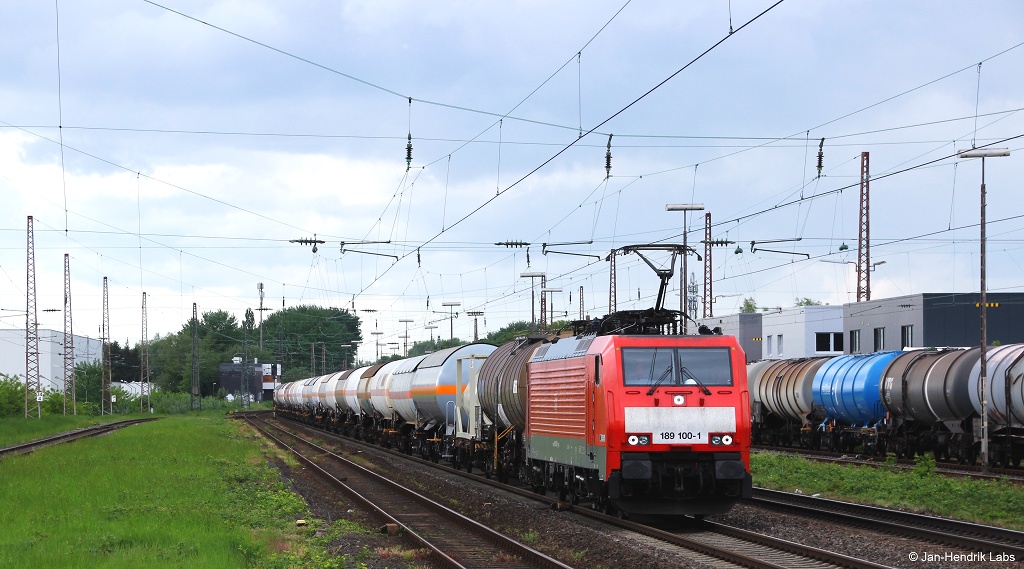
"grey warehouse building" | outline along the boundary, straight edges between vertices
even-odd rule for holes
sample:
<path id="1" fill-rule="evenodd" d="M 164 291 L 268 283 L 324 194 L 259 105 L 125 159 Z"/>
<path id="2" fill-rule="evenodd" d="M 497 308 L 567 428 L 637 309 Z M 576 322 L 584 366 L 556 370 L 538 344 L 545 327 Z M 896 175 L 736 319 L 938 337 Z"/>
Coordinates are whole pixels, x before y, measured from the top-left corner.
<path id="1" fill-rule="evenodd" d="M 843 305 L 843 323 L 845 335 L 848 340 L 846 353 L 853 354 L 902 349 L 908 347 L 979 346 L 981 340 L 979 293 L 923 293 Z M 990 345 L 995 344 L 1024 343 L 1024 293 L 987 293 L 987 338 Z"/>

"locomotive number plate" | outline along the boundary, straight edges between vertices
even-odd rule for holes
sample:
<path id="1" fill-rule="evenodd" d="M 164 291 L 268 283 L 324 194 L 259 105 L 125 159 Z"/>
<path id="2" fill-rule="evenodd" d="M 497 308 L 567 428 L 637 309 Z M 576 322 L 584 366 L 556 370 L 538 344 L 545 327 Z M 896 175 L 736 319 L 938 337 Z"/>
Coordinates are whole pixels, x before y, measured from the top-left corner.
<path id="1" fill-rule="evenodd" d="M 708 444 L 708 432 L 736 432 L 736 409 L 729 407 L 625 407 L 625 433 L 643 433 L 648 432 L 652 434 L 652 444 Z"/>
<path id="2" fill-rule="evenodd" d="M 682 431 L 665 431 L 653 434 L 654 442 L 672 443 L 679 442 L 706 442 L 706 434 L 702 437 L 702 432 Z"/>

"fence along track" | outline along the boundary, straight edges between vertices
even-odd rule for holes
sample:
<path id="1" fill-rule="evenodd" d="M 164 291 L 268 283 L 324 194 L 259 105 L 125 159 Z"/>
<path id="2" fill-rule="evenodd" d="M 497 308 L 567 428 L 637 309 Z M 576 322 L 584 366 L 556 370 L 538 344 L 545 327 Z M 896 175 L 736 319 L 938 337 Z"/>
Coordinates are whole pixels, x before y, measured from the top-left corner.
<path id="1" fill-rule="evenodd" d="M 547 568 L 572 569 L 566 565 L 456 512 L 313 443 L 267 422 L 260 417 L 245 415 L 246 420 L 255 428 L 279 445 L 291 452 L 301 461 L 333 485 L 363 504 L 387 522 L 397 524 L 414 540 L 430 551 L 436 561 L 447 567 L 466 568 L 499 566 L 510 569 L 543 567 Z M 347 475 L 338 477 L 256 423 L 257 420 L 265 426 L 285 434 L 305 446 L 314 449 L 317 455 L 330 459 L 333 471 L 340 465 Z"/>

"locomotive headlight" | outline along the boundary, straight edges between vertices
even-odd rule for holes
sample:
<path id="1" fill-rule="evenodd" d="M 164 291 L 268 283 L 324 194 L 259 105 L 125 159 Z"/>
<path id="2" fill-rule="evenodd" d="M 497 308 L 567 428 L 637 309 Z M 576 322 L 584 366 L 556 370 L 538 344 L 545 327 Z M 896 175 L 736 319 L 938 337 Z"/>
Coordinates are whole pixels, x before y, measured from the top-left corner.
<path id="1" fill-rule="evenodd" d="M 711 444 L 714 445 L 721 445 L 722 443 L 722 437 L 719 435 L 715 435 L 711 437 Z"/>
<path id="2" fill-rule="evenodd" d="M 651 441 L 651 438 L 649 434 L 631 434 L 627 436 L 627 444 L 630 446 L 642 446 L 649 445 Z"/>
<path id="3" fill-rule="evenodd" d="M 733 437 L 730 435 L 724 435 L 721 437 L 721 441 L 723 445 L 731 445 L 733 442 Z"/>
<path id="4" fill-rule="evenodd" d="M 715 435 L 710 435 L 710 444 L 714 445 L 723 446 L 729 446 L 733 444 L 734 440 L 734 436 L 731 434 L 719 434 Z"/>

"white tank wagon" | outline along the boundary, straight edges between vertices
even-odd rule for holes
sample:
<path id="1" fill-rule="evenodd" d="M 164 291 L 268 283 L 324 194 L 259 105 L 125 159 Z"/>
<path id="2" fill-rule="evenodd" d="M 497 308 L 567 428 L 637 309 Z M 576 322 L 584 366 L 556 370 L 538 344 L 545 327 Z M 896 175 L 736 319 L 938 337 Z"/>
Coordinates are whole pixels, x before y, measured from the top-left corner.
<path id="1" fill-rule="evenodd" d="M 376 418 L 390 419 L 393 411 L 390 397 L 388 392 L 393 376 L 394 371 L 403 363 L 403 360 L 396 360 L 387 363 L 380 367 L 369 381 L 370 402 Z"/>
<path id="2" fill-rule="evenodd" d="M 446 425 L 449 430 L 454 428 L 456 408 L 455 396 L 457 383 L 463 386 L 469 385 L 470 368 L 466 367 L 462 370 L 462 377 L 457 380 L 457 359 L 472 356 L 488 356 L 496 349 L 494 345 L 483 343 L 474 343 L 443 350 L 427 355 L 419 364 L 413 377 L 411 388 L 413 400 L 419 419 L 428 429 L 441 424 Z M 467 415 L 463 420 L 469 420 Z"/>
<path id="3" fill-rule="evenodd" d="M 392 379 L 388 391 L 392 408 L 400 417 L 404 421 L 416 425 L 418 421 L 418 415 L 412 395 L 412 386 L 414 375 L 419 365 L 428 356 L 422 355 L 402 360 L 392 374 Z"/>
<path id="4" fill-rule="evenodd" d="M 1024 427 L 1024 360 L 1024 344 L 1010 344 L 988 348 L 986 355 L 987 368 L 986 372 L 987 412 L 992 425 L 1000 427 L 1005 426 Z M 981 416 L 981 399 L 980 358 L 971 369 L 968 390 L 974 410 Z"/>

